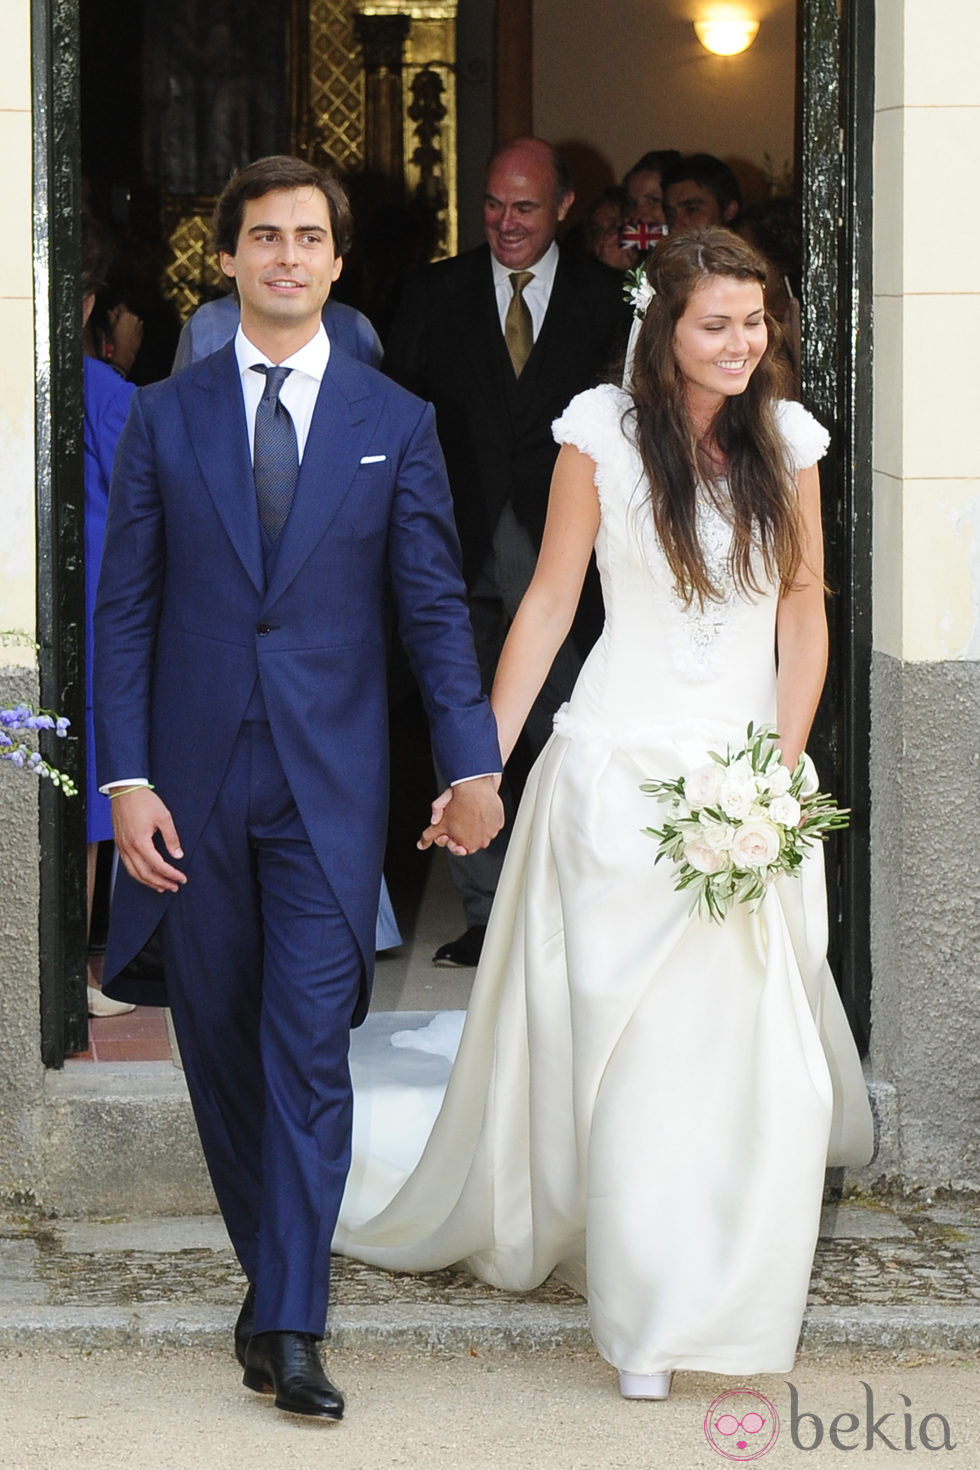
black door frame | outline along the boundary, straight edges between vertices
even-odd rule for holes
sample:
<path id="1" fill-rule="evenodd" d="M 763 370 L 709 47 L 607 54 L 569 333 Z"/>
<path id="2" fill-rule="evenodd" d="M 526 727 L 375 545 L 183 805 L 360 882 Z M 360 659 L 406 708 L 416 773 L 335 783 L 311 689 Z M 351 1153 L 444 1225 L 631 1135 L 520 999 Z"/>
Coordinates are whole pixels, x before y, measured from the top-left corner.
<path id="1" fill-rule="evenodd" d="M 870 1008 L 870 939 L 869 763 L 871 627 L 871 222 L 874 71 L 874 0 L 799 0 L 801 178 L 806 256 L 803 304 L 803 398 L 834 431 L 832 448 L 823 468 L 828 565 L 837 584 L 831 602 L 831 669 L 813 744 L 819 768 L 854 813 L 850 833 L 828 852 L 832 955 L 852 1025 L 860 1041 L 867 1042 Z M 64 763 L 84 789 L 84 629 L 83 504 L 79 249 L 80 170 L 78 0 L 32 0 L 35 308 L 36 353 L 37 611 L 42 703 L 66 711 L 74 723 Z M 85 897 L 85 828 L 82 802 L 68 802 L 42 782 L 40 798 L 41 866 L 40 934 L 41 1050 L 45 1065 L 55 1066 L 87 1044 Z"/>
<path id="2" fill-rule="evenodd" d="M 829 583 L 830 659 L 827 684 L 810 746 L 824 781 L 853 812 L 849 832 L 829 843 L 827 867 L 832 963 L 855 1037 L 865 1050 L 870 1030 L 870 682 L 872 639 L 872 224 L 874 103 L 874 0 L 799 0 L 801 156 L 799 174 L 803 211 L 805 266 L 802 311 L 802 389 L 804 401 L 832 432 L 831 450 L 821 467 Z"/>
<path id="3" fill-rule="evenodd" d="M 73 725 L 60 760 L 76 781 L 81 798 L 69 802 L 46 781 L 39 788 L 40 908 L 39 916 L 41 1053 L 46 1066 L 60 1067 L 66 1055 L 87 1047 L 86 950 L 86 856 L 84 728 L 84 593 L 80 221 L 79 58 L 77 0 L 32 0 L 33 186 L 37 584 L 37 624 L 41 703 L 68 715 Z"/>

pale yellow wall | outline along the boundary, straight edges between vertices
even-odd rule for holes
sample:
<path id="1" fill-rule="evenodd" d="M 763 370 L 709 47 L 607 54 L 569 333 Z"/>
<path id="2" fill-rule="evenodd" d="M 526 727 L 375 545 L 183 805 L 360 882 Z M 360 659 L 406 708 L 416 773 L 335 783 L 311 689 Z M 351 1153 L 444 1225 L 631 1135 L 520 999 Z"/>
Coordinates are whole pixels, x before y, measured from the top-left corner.
<path id="1" fill-rule="evenodd" d="M 0 234 L 0 400 L 0 629 L 16 628 L 33 632 L 35 624 L 34 424 L 34 359 L 32 270 L 32 158 L 29 0 L 3 0 L 2 43 L 0 47 L 0 178 L 3 190 L 5 222 Z M 0 662 L 33 662 L 31 651 L 6 647 L 0 650 Z"/>
<path id="2" fill-rule="evenodd" d="M 684 152 L 706 151 L 762 169 L 767 153 L 777 174 L 793 163 L 795 95 L 795 5 L 792 0 L 745 0 L 745 5 L 761 22 L 759 34 L 749 51 L 732 58 L 713 57 L 696 40 L 690 22 L 704 13 L 712 0 L 620 0 L 604 5 L 591 0 L 534 0 L 534 129 L 559 144 L 578 143 L 596 152 L 608 172 L 599 185 L 618 179 L 645 150 L 673 146 Z M 590 189 L 599 175 L 585 173 Z"/>
<path id="3" fill-rule="evenodd" d="M 980 192 L 974 184 L 975 162 L 980 156 L 980 72 L 977 67 L 978 20 L 975 0 L 877 0 L 877 45 L 875 207 L 875 647 L 908 662 L 980 658 L 980 382 L 976 345 L 980 338 Z"/>

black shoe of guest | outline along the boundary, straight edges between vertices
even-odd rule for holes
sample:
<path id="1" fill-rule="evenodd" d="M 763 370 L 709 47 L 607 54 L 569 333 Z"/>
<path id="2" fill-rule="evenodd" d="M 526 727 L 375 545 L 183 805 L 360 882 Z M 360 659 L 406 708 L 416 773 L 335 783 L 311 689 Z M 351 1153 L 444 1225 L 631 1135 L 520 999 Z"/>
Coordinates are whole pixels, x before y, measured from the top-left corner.
<path id="1" fill-rule="evenodd" d="M 433 962 L 436 966 L 453 968 L 474 967 L 479 963 L 486 932 L 486 925 L 474 925 L 458 938 L 443 945 L 434 953 Z"/>
<path id="2" fill-rule="evenodd" d="M 250 1339 L 245 1356 L 244 1385 L 256 1392 L 275 1391 L 275 1405 L 284 1411 L 307 1416 L 339 1420 L 343 1417 L 344 1401 L 342 1394 L 327 1380 L 319 1358 L 316 1338 L 311 1334 L 288 1331 L 271 1331 L 253 1335 Z"/>
<path id="3" fill-rule="evenodd" d="M 234 1329 L 234 1342 L 236 1358 L 244 1370 L 247 1346 L 252 1334 L 255 1298 L 255 1284 L 250 1282 Z"/>

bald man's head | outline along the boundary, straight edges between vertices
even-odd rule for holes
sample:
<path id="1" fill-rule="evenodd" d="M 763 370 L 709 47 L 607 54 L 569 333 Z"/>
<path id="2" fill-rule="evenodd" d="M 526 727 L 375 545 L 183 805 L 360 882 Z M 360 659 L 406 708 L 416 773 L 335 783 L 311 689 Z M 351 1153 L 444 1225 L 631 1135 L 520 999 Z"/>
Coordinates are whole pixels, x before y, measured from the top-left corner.
<path id="1" fill-rule="evenodd" d="M 537 138 L 518 138 L 495 151 L 488 163 L 484 204 L 484 223 L 487 240 L 496 259 L 510 271 L 530 269 L 546 252 L 554 239 L 558 223 L 564 219 L 574 199 L 564 162 L 549 143 Z"/>

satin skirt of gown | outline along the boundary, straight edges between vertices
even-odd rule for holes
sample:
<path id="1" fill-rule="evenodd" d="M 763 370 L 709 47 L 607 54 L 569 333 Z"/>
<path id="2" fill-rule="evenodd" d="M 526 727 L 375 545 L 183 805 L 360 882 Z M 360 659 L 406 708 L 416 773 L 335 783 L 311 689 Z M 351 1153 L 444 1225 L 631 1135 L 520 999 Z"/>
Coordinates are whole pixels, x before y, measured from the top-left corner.
<path id="1" fill-rule="evenodd" d="M 608 624 L 529 779 L 513 831 L 454 1067 L 429 1139 L 409 1176 L 372 1144 L 370 1081 L 355 1086 L 355 1149 L 334 1249 L 385 1269 L 423 1271 L 457 1263 L 494 1286 L 521 1292 L 556 1273 L 587 1297 L 591 1329 L 600 1354 L 619 1369 L 645 1374 L 678 1368 L 737 1374 L 789 1371 L 794 1360 L 816 1241 L 826 1164 L 866 1162 L 871 1152 L 871 1122 L 861 1068 L 829 969 L 822 850 L 813 851 L 798 877 L 778 881 L 755 913 L 739 905 L 721 926 L 691 916 L 668 863 L 654 866 L 655 846 L 642 828 L 658 824 L 659 806 L 639 790 L 645 780 L 673 777 L 704 762 L 709 749 L 744 740 L 746 718 L 771 719 L 774 704 L 773 607 L 732 608 L 739 637 L 693 680 L 674 639 L 664 663 L 655 640 L 636 635 L 666 617 L 662 599 L 648 600 L 651 554 L 618 511 L 625 469 L 614 462 L 615 482 L 597 475 L 603 514 L 597 546 Z M 587 449 L 601 466 L 605 444 L 591 431 Z"/>

